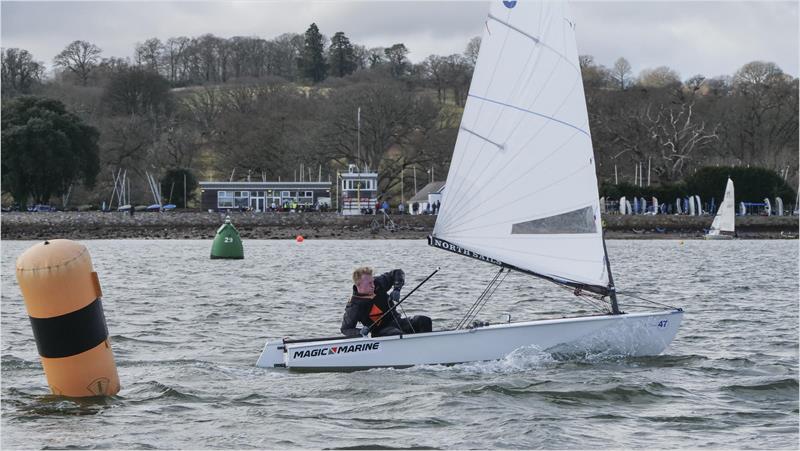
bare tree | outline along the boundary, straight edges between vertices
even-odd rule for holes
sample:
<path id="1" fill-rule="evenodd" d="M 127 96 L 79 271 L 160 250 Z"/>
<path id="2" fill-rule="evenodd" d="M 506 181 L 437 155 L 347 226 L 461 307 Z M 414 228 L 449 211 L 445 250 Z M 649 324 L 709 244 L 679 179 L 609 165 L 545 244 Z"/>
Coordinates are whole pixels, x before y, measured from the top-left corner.
<path id="1" fill-rule="evenodd" d="M 652 137 L 659 143 L 660 155 L 667 180 L 675 181 L 681 178 L 685 166 L 693 157 L 694 152 L 707 146 L 712 142 L 719 139 L 717 132 L 720 124 L 716 124 L 707 129 L 706 123 L 693 116 L 694 103 L 666 106 L 661 104 L 655 112 L 648 110 L 647 118 L 651 124 Z"/>
<path id="2" fill-rule="evenodd" d="M 54 58 L 54 64 L 58 67 L 64 68 L 72 72 L 77 75 L 83 85 L 87 86 L 90 73 L 95 68 L 99 61 L 102 50 L 95 45 L 86 41 L 76 40 L 71 43 Z"/>
<path id="3" fill-rule="evenodd" d="M 427 78 L 428 78 L 435 88 L 437 92 L 437 100 L 442 104 L 445 100 L 445 89 L 446 85 L 445 80 L 445 61 L 443 57 L 436 55 L 431 55 L 422 62 L 425 66 Z"/>
<path id="4" fill-rule="evenodd" d="M 184 53 L 190 42 L 190 39 L 186 37 L 177 37 L 175 38 L 169 38 L 164 45 L 164 50 L 162 56 L 164 60 L 162 66 L 166 67 L 167 77 L 172 83 L 174 83 L 182 79 L 186 75 L 181 69 L 186 67 L 181 65 L 181 61 Z"/>
<path id="5" fill-rule="evenodd" d="M 630 64 L 625 58 L 621 57 L 614 63 L 613 69 L 612 67 L 611 72 L 611 77 L 616 83 L 619 89 L 622 90 L 626 89 L 630 83 L 630 76 L 632 73 Z"/>
<path id="6" fill-rule="evenodd" d="M 474 67 L 477 61 L 479 53 L 481 42 L 481 36 L 476 36 L 471 39 L 468 44 L 464 52 L 464 56 L 469 64 Z"/>
<path id="7" fill-rule="evenodd" d="M 681 83 L 679 74 L 675 71 L 666 66 L 661 66 L 653 69 L 645 69 L 640 72 L 639 81 L 639 86 L 647 88 L 661 88 L 676 87 L 680 85 Z"/>
<path id="8" fill-rule="evenodd" d="M 164 46 L 158 38 L 151 38 L 140 44 L 137 43 L 135 51 L 135 58 L 136 64 L 144 67 L 148 70 L 162 75 L 161 64 L 163 60 L 162 55 L 165 50 Z"/>
<path id="9" fill-rule="evenodd" d="M 375 47 L 368 50 L 368 62 L 370 68 L 375 68 L 381 65 L 386 62 L 385 48 L 381 47 Z"/>
<path id="10" fill-rule="evenodd" d="M 43 63 L 35 61 L 32 56 L 27 50 L 15 48 L 2 49 L 2 84 L 1 84 L 3 95 L 10 93 L 29 93 L 33 84 L 40 82 L 44 71 L 44 67 Z"/>
<path id="11" fill-rule="evenodd" d="M 730 147 L 729 151 L 736 155 L 743 164 L 759 164 L 776 169 L 787 164 L 796 166 L 798 139 L 798 80 L 788 76 L 774 63 L 755 61 L 745 65 L 737 71 L 733 78 L 733 93 L 727 138 Z"/>

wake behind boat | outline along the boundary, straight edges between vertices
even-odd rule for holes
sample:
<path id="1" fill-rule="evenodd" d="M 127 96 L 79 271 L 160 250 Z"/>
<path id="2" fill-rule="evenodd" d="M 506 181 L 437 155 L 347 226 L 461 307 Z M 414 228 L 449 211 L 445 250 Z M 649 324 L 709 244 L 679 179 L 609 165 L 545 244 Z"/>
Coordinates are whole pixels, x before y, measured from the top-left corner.
<path id="1" fill-rule="evenodd" d="M 665 350 L 677 333 L 683 314 L 680 308 L 640 313 L 621 312 L 603 237 L 593 150 L 572 19 L 563 2 L 520 2 L 496 0 L 492 3 L 462 119 L 435 227 L 429 245 L 498 266 L 499 271 L 454 329 L 375 338 L 329 338 L 267 341 L 257 366 L 311 369 L 351 369 L 457 363 L 500 359 L 519 348 L 529 346 L 551 353 L 584 355 L 588 353 L 627 356 L 657 355 Z M 570 289 L 574 294 L 602 307 L 605 312 L 598 315 L 490 325 L 470 325 L 510 270 L 541 278 Z"/>

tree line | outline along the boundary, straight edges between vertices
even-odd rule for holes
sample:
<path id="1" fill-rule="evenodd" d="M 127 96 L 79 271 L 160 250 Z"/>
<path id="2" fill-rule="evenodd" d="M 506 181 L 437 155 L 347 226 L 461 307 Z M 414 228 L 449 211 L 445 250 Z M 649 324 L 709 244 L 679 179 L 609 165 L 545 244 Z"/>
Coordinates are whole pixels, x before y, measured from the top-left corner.
<path id="1" fill-rule="evenodd" d="M 166 176 L 169 171 L 187 171 L 200 180 L 265 180 L 335 179 L 335 172 L 354 162 L 380 171 L 379 189 L 394 202 L 414 196 L 413 178 L 417 174 L 420 189 L 427 181 L 427 172 L 446 175 L 481 38 L 471 39 L 463 53 L 445 56 L 431 55 L 416 64 L 408 59 L 409 50 L 402 42 L 372 49 L 352 43 L 343 31 L 329 39 L 312 23 L 304 34 L 284 34 L 271 40 L 254 37 L 221 38 L 208 34 L 191 38 L 150 39 L 136 45 L 133 58 L 104 57 L 100 48 L 83 40 L 70 43 L 52 60 L 57 73 L 51 80 L 44 77 L 44 65 L 23 49 L 2 49 L 3 116 L 14 98 L 31 94 L 61 102 L 67 111 L 97 131 L 97 185 L 90 190 L 78 187 L 82 173 L 57 184 L 53 197 L 72 191 L 74 203 L 99 203 L 112 192 L 114 171 L 122 168 L 141 180 L 140 190 L 133 189 L 136 202 L 147 203 L 145 172 Z M 666 67 L 646 70 L 634 77 L 628 62 L 622 57 L 609 69 L 585 55 L 580 58 L 600 181 L 629 183 L 640 166 L 647 168 L 654 184 L 667 184 L 682 180 L 704 165 L 757 166 L 776 170 L 793 186 L 797 186 L 798 126 L 798 81 L 770 62 L 750 62 L 731 76 L 708 78 L 698 75 L 682 82 L 678 73 Z M 3 192 L 13 192 L 6 183 L 7 127 L 3 122 Z"/>

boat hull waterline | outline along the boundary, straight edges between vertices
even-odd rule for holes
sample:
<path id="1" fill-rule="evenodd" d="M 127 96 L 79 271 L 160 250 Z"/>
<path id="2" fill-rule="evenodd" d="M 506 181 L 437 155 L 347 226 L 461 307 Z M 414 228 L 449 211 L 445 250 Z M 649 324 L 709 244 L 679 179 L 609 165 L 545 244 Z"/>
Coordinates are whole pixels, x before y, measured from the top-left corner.
<path id="1" fill-rule="evenodd" d="M 502 359 L 519 348 L 534 347 L 547 353 L 578 356 L 597 354 L 616 356 L 648 356 L 660 354 L 668 347 L 678 331 L 683 315 L 681 310 L 614 315 L 606 315 L 500 324 L 468 329 L 372 338 L 364 337 L 334 340 L 309 341 L 298 343 L 286 343 L 282 340 L 267 341 L 256 365 L 265 368 L 290 368 L 316 370 L 359 369 L 383 367 L 404 367 L 429 364 L 451 364 Z"/>
<path id="2" fill-rule="evenodd" d="M 709 240 L 731 240 L 735 238 L 733 235 L 725 234 L 713 234 L 709 233 L 704 235 L 704 239 Z"/>

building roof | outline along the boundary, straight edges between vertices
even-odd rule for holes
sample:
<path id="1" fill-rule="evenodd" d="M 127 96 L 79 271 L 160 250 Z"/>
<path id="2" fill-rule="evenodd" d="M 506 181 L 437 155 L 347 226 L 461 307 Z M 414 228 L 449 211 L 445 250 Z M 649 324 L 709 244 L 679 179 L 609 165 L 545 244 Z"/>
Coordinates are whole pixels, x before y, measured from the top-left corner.
<path id="1" fill-rule="evenodd" d="M 278 182 L 274 181 L 270 182 L 255 181 L 251 182 L 224 182 L 203 181 L 199 182 L 201 189 L 230 190 L 289 190 L 312 189 L 330 189 L 333 183 L 328 181 L 320 182 Z"/>
<path id="2" fill-rule="evenodd" d="M 436 181 L 428 184 L 421 189 L 409 202 L 428 202 L 428 194 L 434 194 L 441 193 L 444 189 L 445 185 L 444 181 Z"/>
<path id="3" fill-rule="evenodd" d="M 377 178 L 378 174 L 374 172 L 361 172 L 359 173 L 339 173 L 340 177 L 345 178 Z"/>

